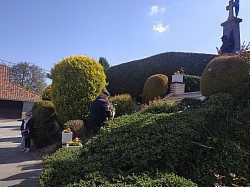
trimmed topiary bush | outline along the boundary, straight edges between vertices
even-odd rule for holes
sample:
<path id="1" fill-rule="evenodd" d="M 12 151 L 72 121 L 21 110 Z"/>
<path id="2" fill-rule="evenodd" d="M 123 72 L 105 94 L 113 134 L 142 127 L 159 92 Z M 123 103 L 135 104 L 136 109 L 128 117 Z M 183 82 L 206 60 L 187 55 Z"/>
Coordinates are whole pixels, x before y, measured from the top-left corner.
<path id="1" fill-rule="evenodd" d="M 102 65 L 93 59 L 85 56 L 72 56 L 67 58 L 66 58 L 56 64 L 55 65 L 51 72 L 53 82 L 52 85 L 52 101 L 55 107 L 56 112 L 58 116 L 64 123 L 70 120 L 78 119 L 82 119 L 84 120 L 89 113 L 89 107 L 91 102 L 99 95 L 101 91 L 106 85 L 105 79 L 106 77 Z"/>
<path id="2" fill-rule="evenodd" d="M 126 114 L 130 114 L 134 112 L 135 112 L 136 108 L 135 103 L 131 96 L 128 94 L 123 94 L 121 95 L 117 95 L 113 97 L 109 98 L 109 100 L 108 101 L 112 103 L 114 105 L 115 109 L 115 117 L 117 117 Z"/>
<path id="3" fill-rule="evenodd" d="M 202 75 L 201 80 L 201 89 L 202 95 L 207 96 L 209 96 L 213 94 L 222 93 L 226 93 L 231 94 L 234 96 L 240 96 L 242 93 L 249 74 L 248 70 L 249 66 L 246 61 L 242 58 L 237 56 L 221 56 L 213 59 L 206 67 Z"/>
<path id="4" fill-rule="evenodd" d="M 142 97 L 142 101 L 143 103 L 147 103 L 157 97 L 161 97 L 165 96 L 168 89 L 168 78 L 166 75 L 160 74 L 155 74 L 157 75 L 150 76 L 145 83 L 143 89 Z"/>
<path id="5" fill-rule="evenodd" d="M 52 85 L 51 84 L 49 85 L 43 90 L 42 95 L 42 100 L 51 101 L 51 93 Z"/>

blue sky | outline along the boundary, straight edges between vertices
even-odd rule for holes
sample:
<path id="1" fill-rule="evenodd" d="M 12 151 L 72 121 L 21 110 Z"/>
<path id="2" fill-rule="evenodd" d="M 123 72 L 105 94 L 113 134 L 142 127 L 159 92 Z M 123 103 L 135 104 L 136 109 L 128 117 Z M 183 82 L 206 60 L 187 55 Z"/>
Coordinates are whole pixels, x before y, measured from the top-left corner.
<path id="1" fill-rule="evenodd" d="M 55 64 L 64 58 L 73 55 L 85 55 L 93 58 L 98 61 L 100 57 L 105 57 L 112 66 L 134 60 L 140 59 L 161 53 L 173 51 L 216 54 L 216 48 L 221 46 L 222 27 L 219 25 L 226 20 L 228 16 L 226 9 L 229 0 L 105 0 L 35 0 L 0 0 L 0 59 L 16 63 L 23 61 L 33 63 L 46 70 L 50 70 Z M 239 17 L 244 21 L 240 24 L 241 36 L 241 42 L 245 41 L 250 42 L 250 0 L 240 0 L 240 8 Z"/>

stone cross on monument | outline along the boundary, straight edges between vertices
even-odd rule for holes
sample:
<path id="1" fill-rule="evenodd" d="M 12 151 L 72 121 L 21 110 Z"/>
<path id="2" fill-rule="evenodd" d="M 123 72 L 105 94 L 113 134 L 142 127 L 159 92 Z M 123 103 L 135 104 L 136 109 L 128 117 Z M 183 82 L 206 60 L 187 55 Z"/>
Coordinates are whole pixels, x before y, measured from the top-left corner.
<path id="1" fill-rule="evenodd" d="M 228 19 L 230 19 L 234 17 L 234 14 L 233 9 L 235 6 L 235 2 L 232 1 L 234 0 L 230 0 L 229 3 L 230 4 L 226 7 L 226 11 L 227 9 L 229 11 L 229 15 Z"/>
<path id="2" fill-rule="evenodd" d="M 229 11 L 229 15 L 227 21 L 226 21 L 220 25 L 223 27 L 223 34 L 222 39 L 221 37 L 223 43 L 220 49 L 222 54 L 226 55 L 233 54 L 234 54 L 241 49 L 240 38 L 240 30 L 239 23 L 243 21 L 241 20 L 243 19 L 237 18 L 239 10 L 239 0 L 230 0 L 229 3 L 229 5 L 225 9 Z M 235 12 L 236 16 L 234 16 L 234 10 L 235 8 Z"/>

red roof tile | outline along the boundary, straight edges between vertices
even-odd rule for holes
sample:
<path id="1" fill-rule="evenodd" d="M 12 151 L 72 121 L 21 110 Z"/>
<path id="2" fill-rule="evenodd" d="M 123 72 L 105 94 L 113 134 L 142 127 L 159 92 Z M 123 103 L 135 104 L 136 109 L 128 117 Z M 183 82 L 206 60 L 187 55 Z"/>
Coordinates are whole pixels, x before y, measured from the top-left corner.
<path id="1" fill-rule="evenodd" d="M 0 99 L 3 100 L 11 100 L 26 101 L 30 101 L 35 102 L 41 100 L 41 96 L 37 94 L 25 89 L 20 86 L 10 82 L 9 79 L 8 74 L 9 76 L 9 67 L 0 64 Z"/>

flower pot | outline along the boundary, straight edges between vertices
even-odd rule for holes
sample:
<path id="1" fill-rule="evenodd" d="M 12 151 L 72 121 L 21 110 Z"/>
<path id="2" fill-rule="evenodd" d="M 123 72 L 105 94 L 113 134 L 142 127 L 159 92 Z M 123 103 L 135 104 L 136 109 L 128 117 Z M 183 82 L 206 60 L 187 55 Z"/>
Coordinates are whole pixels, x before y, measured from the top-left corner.
<path id="1" fill-rule="evenodd" d="M 174 74 L 176 75 L 172 75 L 172 82 L 183 82 L 183 75 L 181 74 Z"/>
<path id="2" fill-rule="evenodd" d="M 65 143 L 72 140 L 72 138 L 73 133 L 72 132 L 68 133 L 66 133 L 62 132 L 62 144 L 67 144 Z"/>
<path id="3" fill-rule="evenodd" d="M 67 148 L 74 150 L 80 149 L 82 146 L 67 146 Z"/>

